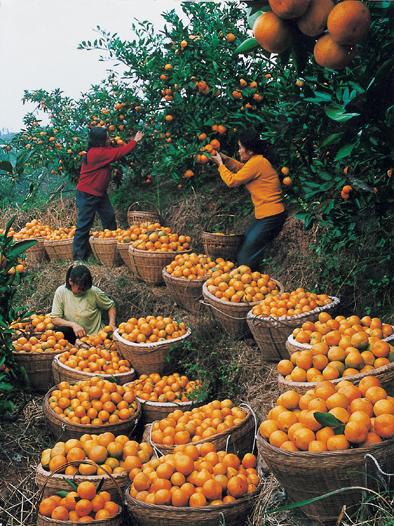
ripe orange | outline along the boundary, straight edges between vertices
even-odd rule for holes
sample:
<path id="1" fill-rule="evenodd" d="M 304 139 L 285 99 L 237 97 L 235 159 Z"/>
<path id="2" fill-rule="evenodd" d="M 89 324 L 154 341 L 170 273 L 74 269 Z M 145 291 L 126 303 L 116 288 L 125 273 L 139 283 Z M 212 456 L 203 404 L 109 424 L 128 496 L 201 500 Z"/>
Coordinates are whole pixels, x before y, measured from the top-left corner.
<path id="1" fill-rule="evenodd" d="M 253 29 L 254 36 L 262 48 L 272 53 L 281 53 L 290 46 L 291 36 L 290 30 L 286 23 L 273 13 L 269 12 L 263 14 L 257 18 L 254 24 Z"/>
<path id="2" fill-rule="evenodd" d="M 354 421 L 349 421 L 345 426 L 344 434 L 347 440 L 352 443 L 357 444 L 363 443 L 367 439 L 368 433 L 368 428 L 364 424 Z"/>
<path id="3" fill-rule="evenodd" d="M 236 476 L 230 478 L 228 482 L 227 489 L 227 493 L 232 496 L 236 498 L 239 498 L 246 494 L 248 490 L 248 486 L 247 481 L 237 474 Z"/>
<path id="4" fill-rule="evenodd" d="M 394 415 L 390 414 L 383 414 L 376 417 L 374 421 L 374 431 L 382 438 L 390 438 L 394 436 Z"/>

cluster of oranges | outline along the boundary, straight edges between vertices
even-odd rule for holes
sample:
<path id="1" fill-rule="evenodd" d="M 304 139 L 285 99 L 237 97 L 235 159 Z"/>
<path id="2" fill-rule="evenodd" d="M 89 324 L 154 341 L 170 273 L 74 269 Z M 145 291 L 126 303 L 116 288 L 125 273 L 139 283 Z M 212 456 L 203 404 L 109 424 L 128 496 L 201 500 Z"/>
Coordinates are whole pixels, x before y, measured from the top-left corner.
<path id="1" fill-rule="evenodd" d="M 76 225 L 71 227 L 61 227 L 52 231 L 48 236 L 47 239 L 52 241 L 59 240 L 71 239 L 74 237 L 76 229 Z"/>
<path id="2" fill-rule="evenodd" d="M 170 227 L 161 227 L 153 231 L 148 232 L 142 236 L 139 236 L 139 239 L 133 243 L 134 248 L 140 250 L 164 252 L 173 252 L 190 250 L 191 237 L 190 236 L 173 233 Z"/>
<path id="3" fill-rule="evenodd" d="M 299 328 L 294 329 L 292 336 L 298 342 L 304 344 L 312 344 L 324 341 L 331 345 L 337 345 L 346 343 L 350 344 L 349 337 L 356 333 L 364 332 L 367 337 L 375 337 L 384 339 L 392 335 L 394 331 L 392 326 L 382 322 L 379 318 L 367 316 L 361 317 L 354 315 L 347 317 L 341 315 L 334 318 L 333 319 L 329 313 L 323 312 L 319 314 L 317 322 L 306 322 Z"/>
<path id="4" fill-rule="evenodd" d="M 68 367 L 69 367 L 78 371 L 107 375 L 112 375 L 122 373 L 130 372 L 131 366 L 128 360 L 122 359 L 118 352 L 115 350 L 111 351 L 107 349 L 98 347 L 91 347 L 88 349 L 82 348 L 78 349 L 74 347 L 67 351 L 62 353 L 59 357 L 59 361 Z"/>
<path id="5" fill-rule="evenodd" d="M 8 230 L 7 237 L 14 237 L 15 233 L 16 233 L 14 229 L 12 227 Z M 4 235 L 5 233 L 5 229 L 0 228 L 0 235 Z"/>
<path id="6" fill-rule="evenodd" d="M 32 314 L 28 320 L 24 321 L 16 321 L 11 324 L 10 327 L 16 330 L 22 331 L 26 333 L 30 332 L 41 333 L 50 330 L 54 330 L 54 325 L 50 316 L 51 315 L 36 314 Z"/>
<path id="7" fill-rule="evenodd" d="M 118 243 L 131 243 L 140 240 L 144 241 L 148 240 L 149 234 L 161 228 L 160 223 L 151 223 L 147 222 L 130 226 L 127 230 L 123 230 L 117 237 Z"/>
<path id="8" fill-rule="evenodd" d="M 120 513 L 122 508 L 118 504 L 111 500 L 111 495 L 106 491 L 96 491 L 96 485 L 89 481 L 83 481 L 77 486 L 76 491 L 70 491 L 63 497 L 56 495 L 44 498 L 39 505 L 39 514 L 57 521 L 69 521 L 75 523 L 91 523 L 94 521 L 111 519 Z"/>
<path id="9" fill-rule="evenodd" d="M 221 144 L 219 140 L 215 138 L 210 140 L 210 142 L 200 148 L 200 151 L 207 152 L 212 156 L 215 156 L 220 149 L 221 148 Z"/>
<path id="10" fill-rule="evenodd" d="M 67 382 L 60 382 L 51 393 L 49 399 L 49 406 L 60 418 L 72 423 L 77 424 L 99 426 L 110 424 L 114 424 L 131 419 L 136 412 L 137 406 L 133 389 L 127 386 L 122 386 L 107 380 L 100 379 L 99 377 L 94 377 L 88 380 L 80 381 L 72 385 Z"/>
<path id="11" fill-rule="evenodd" d="M 41 221 L 35 219 L 30 222 L 26 223 L 24 227 L 18 232 L 14 233 L 14 239 L 19 240 L 35 238 L 48 238 L 52 231 L 52 228 L 48 225 L 41 223 Z"/>
<path id="12" fill-rule="evenodd" d="M 259 304 L 252 308 L 252 313 L 257 316 L 270 316 L 276 318 L 283 317 L 289 317 L 301 315 L 312 311 L 315 309 L 332 303 L 332 299 L 326 294 L 318 294 L 307 292 L 302 288 L 298 288 L 294 291 L 290 292 L 285 292 L 276 296 L 268 296 Z"/>
<path id="13" fill-rule="evenodd" d="M 323 380 L 334 380 L 341 377 L 346 377 L 368 372 L 391 363 L 394 359 L 394 348 L 387 342 L 374 337 L 370 343 L 367 335 L 363 331 L 352 335 L 349 341 L 342 344 L 329 346 L 326 342 L 320 342 L 313 345 L 310 350 L 297 351 L 292 354 L 289 360 L 281 360 L 277 366 L 278 372 L 284 376 L 287 381 L 302 382 L 319 382 Z"/>
<path id="14" fill-rule="evenodd" d="M 373 376 L 365 376 L 357 387 L 348 380 L 343 380 L 336 386 L 328 381 L 323 381 L 315 388 L 302 395 L 292 390 L 287 391 L 280 395 L 275 406 L 268 412 L 267 417 L 260 425 L 259 430 L 260 434 L 274 446 L 289 451 L 307 451 L 317 453 L 328 451 L 344 450 L 353 447 L 365 447 L 379 443 L 394 436 L 394 398 L 387 395 L 386 391 L 381 387 L 379 379 Z"/>
<path id="15" fill-rule="evenodd" d="M 38 353 L 47 352 L 62 353 L 71 349 L 71 344 L 64 338 L 64 334 L 60 331 L 46 330 L 45 332 L 38 336 L 33 335 L 29 337 L 22 336 L 15 340 L 13 343 L 14 350 L 18 352 Z"/>
<path id="16" fill-rule="evenodd" d="M 147 317 L 135 318 L 130 318 L 127 322 L 123 322 L 119 324 L 118 330 L 121 337 L 133 343 L 151 343 L 168 340 L 172 340 L 186 334 L 187 330 L 186 326 L 184 322 L 178 322 L 169 317 L 157 316 L 145 316 Z"/>
<path id="17" fill-rule="evenodd" d="M 136 380 L 127 385 L 134 387 L 137 398 L 147 401 L 158 402 L 189 402 L 188 396 L 202 386 L 201 380 L 189 380 L 187 376 L 175 372 L 170 375 L 161 376 L 157 373 L 152 373 L 149 375 L 142 375 Z"/>
<path id="18" fill-rule="evenodd" d="M 211 276 L 206 282 L 207 290 L 216 297 L 225 301 L 236 303 L 244 302 L 249 303 L 261 301 L 269 294 L 274 296 L 279 294 L 278 284 L 267 274 L 262 274 L 256 271 L 254 273 L 247 265 L 242 265 L 226 273 L 221 269 L 214 271 Z"/>
<path id="19" fill-rule="evenodd" d="M 70 439 L 65 442 L 57 442 L 54 447 L 44 450 L 41 454 L 41 465 L 46 470 L 59 472 L 71 476 L 78 474 L 83 476 L 104 475 L 108 473 L 115 475 L 127 475 L 134 468 L 139 467 L 150 459 L 153 453 L 153 447 L 145 442 L 140 443 L 131 440 L 125 435 L 116 436 L 110 432 L 100 434 L 84 434 L 78 439 Z M 65 465 L 70 462 L 80 462 L 80 465 Z M 87 460 L 92 461 L 99 466 L 84 462 Z"/>
<path id="20" fill-rule="evenodd" d="M 214 444 L 208 442 L 200 445 L 181 445 L 176 447 L 173 454 L 166 455 L 159 458 L 153 458 L 139 469 L 129 472 L 132 483 L 129 490 L 132 497 L 148 504 L 186 507 L 219 506 L 232 503 L 248 494 L 254 493 L 261 482 L 256 470 L 256 457 L 249 452 L 241 459 L 237 455 L 223 451 L 216 451 Z"/>
<path id="21" fill-rule="evenodd" d="M 232 401 L 227 399 L 221 401 L 215 400 L 203 406 L 195 408 L 189 411 L 183 411 L 178 409 L 171 413 L 165 418 L 152 424 L 152 428 L 151 437 L 153 442 L 167 446 L 182 445 L 202 440 L 227 431 L 241 424 L 247 418 L 248 414 L 245 410 L 235 405 Z"/>
<path id="22" fill-rule="evenodd" d="M 114 350 L 116 347 L 116 345 L 112 338 L 113 330 L 111 326 L 104 326 L 102 330 L 101 330 L 96 334 L 88 335 L 80 338 L 80 342 L 85 345 L 91 347 L 103 347 L 110 350 Z"/>
<path id="23" fill-rule="evenodd" d="M 113 230 L 105 229 L 101 231 L 92 231 L 90 235 L 94 238 L 101 239 L 115 239 L 119 236 L 123 234 L 125 231 L 119 228 L 115 230 Z"/>
<path id="24" fill-rule="evenodd" d="M 166 271 L 173 276 L 179 278 L 184 278 L 190 280 L 202 280 L 212 275 L 217 269 L 225 273 L 233 269 L 234 263 L 227 261 L 222 258 L 218 258 L 213 261 L 210 257 L 203 254 L 189 253 L 191 254 L 178 254 L 173 261 L 166 267 Z"/>

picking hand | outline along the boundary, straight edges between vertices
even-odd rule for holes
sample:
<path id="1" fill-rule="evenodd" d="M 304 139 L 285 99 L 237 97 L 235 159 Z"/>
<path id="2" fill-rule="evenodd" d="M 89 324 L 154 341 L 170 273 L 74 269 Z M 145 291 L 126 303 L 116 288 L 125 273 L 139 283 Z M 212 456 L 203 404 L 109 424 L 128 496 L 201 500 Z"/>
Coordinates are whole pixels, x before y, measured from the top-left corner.
<path id="1" fill-rule="evenodd" d="M 73 330 L 76 336 L 76 337 L 80 338 L 86 335 L 86 332 L 84 328 L 76 323 L 74 323 L 72 327 Z"/>
<path id="2" fill-rule="evenodd" d="M 138 131 L 134 137 L 134 141 L 138 143 L 140 141 L 141 141 L 144 136 L 144 134 L 140 131 Z"/>
<path id="3" fill-rule="evenodd" d="M 211 160 L 218 166 L 222 165 L 223 163 L 223 161 L 221 155 L 218 153 L 215 154 L 217 155 L 212 155 Z"/>

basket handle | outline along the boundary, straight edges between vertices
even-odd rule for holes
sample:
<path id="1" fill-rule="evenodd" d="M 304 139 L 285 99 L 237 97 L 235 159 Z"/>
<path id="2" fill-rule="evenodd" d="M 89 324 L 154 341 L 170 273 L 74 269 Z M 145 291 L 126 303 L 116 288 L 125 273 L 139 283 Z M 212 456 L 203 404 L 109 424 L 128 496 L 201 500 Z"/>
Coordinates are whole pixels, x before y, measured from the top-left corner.
<path id="1" fill-rule="evenodd" d="M 258 423 L 257 422 L 257 417 L 250 405 L 245 402 L 241 402 L 243 403 L 240 403 L 240 407 L 246 407 L 250 412 L 254 420 L 254 436 L 252 449 L 252 453 L 254 452 L 256 443 L 256 439 Z"/>
<path id="2" fill-rule="evenodd" d="M 130 204 L 127 210 L 127 212 L 132 211 L 134 206 L 137 205 L 141 205 L 146 204 L 153 207 L 154 211 L 158 213 L 159 217 L 161 215 L 160 211 L 156 205 L 152 202 L 148 200 L 142 200 L 140 201 L 136 201 Z"/>
<path id="3" fill-rule="evenodd" d="M 40 492 L 38 502 L 40 503 L 42 499 L 45 489 L 50 479 L 55 475 L 62 471 L 67 467 L 76 465 L 77 466 L 81 465 L 81 461 L 70 461 L 60 467 L 48 475 Z M 116 488 L 119 495 L 120 502 L 124 501 L 123 500 L 123 495 L 118 482 L 111 473 L 107 472 L 103 477 L 108 475 L 114 484 Z M 82 463 L 87 464 L 94 465 L 97 469 L 101 467 L 95 462 L 89 459 L 85 459 Z M 75 479 L 76 474 L 74 474 L 72 479 Z M 37 508 L 37 515 L 38 513 L 38 506 Z M 123 511 L 123 507 L 121 505 L 122 509 Z"/>
<path id="4" fill-rule="evenodd" d="M 151 438 L 152 432 L 152 424 L 150 424 L 149 427 L 149 442 L 152 446 L 155 452 L 157 457 L 162 456 L 164 456 L 164 454 L 155 444 L 152 440 L 152 436 Z"/>
<path id="5" fill-rule="evenodd" d="M 215 218 L 233 218 L 233 226 L 234 226 L 236 215 L 236 214 L 223 213 L 221 214 L 216 214 L 212 216 L 211 217 L 207 223 L 207 229 L 210 229 Z"/>

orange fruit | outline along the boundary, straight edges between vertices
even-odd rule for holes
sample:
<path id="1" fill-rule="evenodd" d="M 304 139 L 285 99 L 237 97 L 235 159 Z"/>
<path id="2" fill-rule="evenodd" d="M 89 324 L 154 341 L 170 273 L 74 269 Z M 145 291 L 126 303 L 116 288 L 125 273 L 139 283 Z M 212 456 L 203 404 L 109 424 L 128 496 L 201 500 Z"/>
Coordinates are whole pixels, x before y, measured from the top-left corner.
<path id="1" fill-rule="evenodd" d="M 356 444 L 363 443 L 367 439 L 368 433 L 368 428 L 364 424 L 354 421 L 349 421 L 345 426 L 344 434 L 347 440 L 352 443 Z"/>
<path id="2" fill-rule="evenodd" d="M 328 438 L 327 443 L 327 449 L 330 451 L 342 450 L 347 449 L 351 446 L 350 445 L 347 439 L 344 434 L 339 434 Z"/>
<path id="3" fill-rule="evenodd" d="M 368 32 L 370 21 L 370 15 L 368 7 L 362 2 L 357 0 L 349 0 L 336 5 L 330 12 L 327 19 L 327 28 L 333 39 L 340 44 L 351 45 L 357 44 L 365 37 Z"/>
<path id="4" fill-rule="evenodd" d="M 237 474 L 236 476 L 230 478 L 228 482 L 227 489 L 227 493 L 232 496 L 236 498 L 239 498 L 246 494 L 248 490 L 248 486 L 247 481 Z"/>
<path id="5" fill-rule="evenodd" d="M 309 443 L 315 440 L 315 434 L 311 429 L 304 427 L 299 429 L 294 432 L 294 440 L 295 444 L 298 449 L 306 451 L 309 447 Z"/>
<path id="6" fill-rule="evenodd" d="M 81 499 L 85 499 L 92 500 L 96 495 L 96 485 L 89 481 L 84 481 L 79 484 L 77 488 L 77 492 L 79 496 Z"/>
<path id="7" fill-rule="evenodd" d="M 260 433 L 264 438 L 269 439 L 270 435 L 275 431 L 279 429 L 277 424 L 275 420 L 272 419 L 268 419 L 263 421 L 260 425 L 259 430 Z"/>
<path id="8" fill-rule="evenodd" d="M 374 404 L 378 401 L 387 398 L 387 394 L 385 390 L 381 387 L 377 386 L 370 386 L 365 393 L 365 397 L 373 404 Z"/>
<path id="9" fill-rule="evenodd" d="M 254 36 L 262 48 L 272 53 L 280 53 L 289 47 L 291 39 L 291 34 L 289 28 L 284 21 L 273 13 L 269 12 L 263 14 L 257 18 L 254 24 L 253 29 Z"/>
<path id="10" fill-rule="evenodd" d="M 194 493 L 190 496 L 189 501 L 189 506 L 192 507 L 200 507 L 205 506 L 207 505 L 207 501 L 205 496 L 201 493 Z"/>
<path id="11" fill-rule="evenodd" d="M 41 502 L 39 506 L 39 513 L 44 516 L 51 517 L 52 511 L 56 508 L 57 504 L 55 501 L 50 498 L 44 498 Z"/>
<path id="12" fill-rule="evenodd" d="M 360 380 L 358 387 L 363 395 L 365 396 L 365 394 L 368 388 L 374 386 L 381 386 L 380 380 L 377 377 L 373 376 L 366 376 Z"/>
<path id="13" fill-rule="evenodd" d="M 374 423 L 374 431 L 382 438 L 392 438 L 394 435 L 394 415 L 388 414 L 381 414 L 375 418 Z"/>

